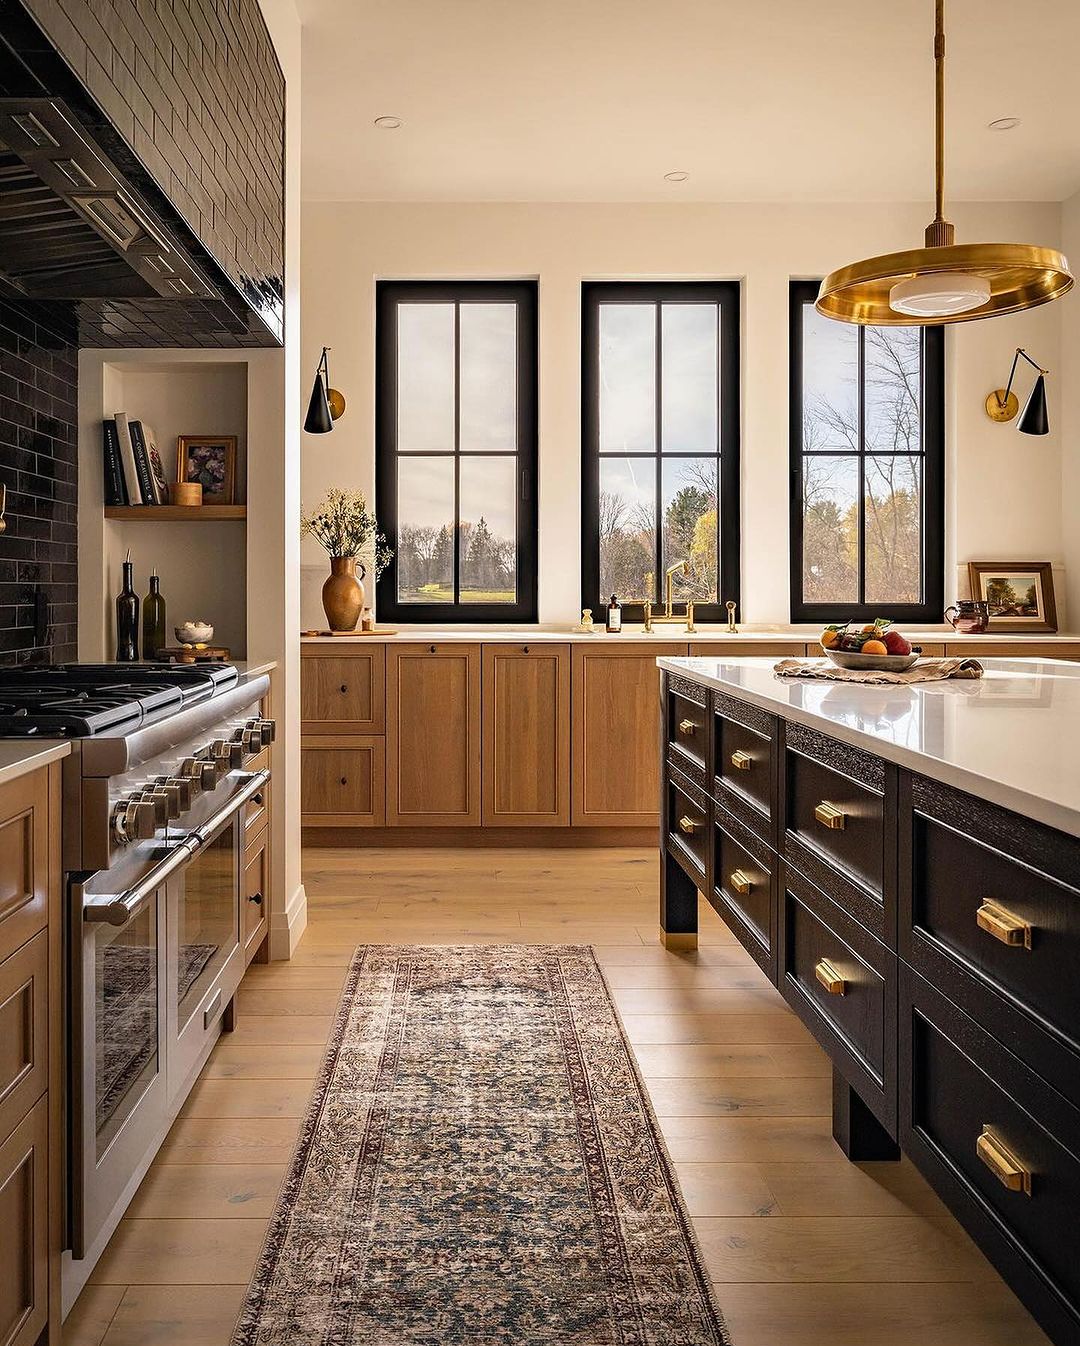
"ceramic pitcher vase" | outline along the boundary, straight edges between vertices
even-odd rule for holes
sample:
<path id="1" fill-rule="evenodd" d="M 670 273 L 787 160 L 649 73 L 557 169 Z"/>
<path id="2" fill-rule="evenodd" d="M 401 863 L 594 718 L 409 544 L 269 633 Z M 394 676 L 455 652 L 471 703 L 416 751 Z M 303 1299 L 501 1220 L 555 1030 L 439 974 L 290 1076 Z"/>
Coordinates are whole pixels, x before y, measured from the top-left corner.
<path id="1" fill-rule="evenodd" d="M 364 567 L 357 573 L 357 557 L 331 557 L 331 571 L 322 588 L 322 601 L 330 630 L 337 632 L 350 632 L 355 630 L 365 603 L 365 591 L 363 583 Z"/>

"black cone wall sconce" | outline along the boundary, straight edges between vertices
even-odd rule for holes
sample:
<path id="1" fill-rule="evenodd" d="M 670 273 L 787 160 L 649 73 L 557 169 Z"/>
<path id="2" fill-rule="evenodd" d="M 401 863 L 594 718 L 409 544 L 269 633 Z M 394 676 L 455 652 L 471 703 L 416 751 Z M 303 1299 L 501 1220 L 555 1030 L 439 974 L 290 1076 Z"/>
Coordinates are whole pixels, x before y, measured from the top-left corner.
<path id="1" fill-rule="evenodd" d="M 1041 368 L 1022 348 L 1016 348 L 1008 383 L 1005 389 L 998 389 L 988 395 L 985 404 L 986 413 L 993 420 L 1000 423 L 1008 422 L 1015 418 L 1019 409 L 1019 402 L 1012 388 L 1018 362 L 1021 357 L 1039 372 L 1018 423 L 1017 428 L 1020 433 L 1031 435 L 1047 435 L 1049 428 L 1045 382 L 1045 376 L 1049 371 Z"/>
<path id="2" fill-rule="evenodd" d="M 316 434 L 328 433 L 333 430 L 334 424 L 344 413 L 346 404 L 343 394 L 329 385 L 328 358 L 328 348 L 324 347 L 319 361 L 303 427 L 307 433 Z"/>

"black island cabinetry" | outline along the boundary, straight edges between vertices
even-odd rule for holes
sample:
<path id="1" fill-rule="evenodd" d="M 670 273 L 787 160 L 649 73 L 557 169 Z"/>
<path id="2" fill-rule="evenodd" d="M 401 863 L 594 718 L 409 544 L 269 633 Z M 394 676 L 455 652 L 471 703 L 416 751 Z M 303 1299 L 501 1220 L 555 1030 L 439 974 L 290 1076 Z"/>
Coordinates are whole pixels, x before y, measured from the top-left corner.
<path id="1" fill-rule="evenodd" d="M 661 935 L 672 951 L 696 948 L 699 893 L 710 903 L 814 1035 L 833 1062 L 833 1134 L 851 1160 L 895 1159 L 906 1152 L 1059 1346 L 1080 1345 L 1080 841 L 761 706 L 672 671 L 662 671 Z"/>

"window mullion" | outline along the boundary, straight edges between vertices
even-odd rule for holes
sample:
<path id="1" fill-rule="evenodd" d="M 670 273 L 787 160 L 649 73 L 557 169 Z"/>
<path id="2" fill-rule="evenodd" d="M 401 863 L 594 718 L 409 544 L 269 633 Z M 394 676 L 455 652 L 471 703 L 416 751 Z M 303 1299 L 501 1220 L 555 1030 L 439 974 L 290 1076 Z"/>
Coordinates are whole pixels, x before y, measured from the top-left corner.
<path id="1" fill-rule="evenodd" d="M 460 378 L 460 302 L 455 302 L 454 307 L 454 531 L 452 551 L 453 559 L 453 602 L 456 607 L 460 602 L 460 543 L 461 537 L 460 524 Z"/>
<path id="2" fill-rule="evenodd" d="M 857 562 L 858 602 L 860 606 L 865 605 L 865 569 L 866 550 L 865 545 L 865 484 L 866 478 L 865 463 L 866 444 L 865 425 L 866 406 L 865 383 L 865 328 L 860 326 L 858 330 L 858 356 L 857 363 L 858 383 L 857 412 L 858 419 L 857 436 L 858 459 Z"/>
<path id="3" fill-rule="evenodd" d="M 662 406 L 663 390 L 662 367 L 662 304 L 658 301 L 655 305 L 655 331 L 654 416 L 655 544 L 656 566 L 654 577 L 654 593 L 666 592 L 662 579 L 666 560 L 663 549 Z"/>

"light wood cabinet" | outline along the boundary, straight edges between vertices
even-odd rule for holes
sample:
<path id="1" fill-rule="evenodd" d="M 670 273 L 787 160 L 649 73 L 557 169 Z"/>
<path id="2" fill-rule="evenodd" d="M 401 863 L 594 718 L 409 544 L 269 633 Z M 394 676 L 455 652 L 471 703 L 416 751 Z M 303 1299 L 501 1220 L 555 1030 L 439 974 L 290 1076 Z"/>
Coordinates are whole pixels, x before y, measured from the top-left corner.
<path id="1" fill-rule="evenodd" d="M 311 738 L 304 740 L 301 768 L 301 819 L 303 827 L 379 827 L 385 823 L 385 764 L 384 739 L 377 737 L 357 739 Z"/>
<path id="2" fill-rule="evenodd" d="M 329 734 L 381 735 L 384 731 L 386 645 L 373 643 L 368 645 L 338 645 L 327 654 L 323 645 L 302 645 L 301 712 L 301 734 Z"/>
<path id="3" fill-rule="evenodd" d="M 715 640 L 707 642 L 689 642 L 689 655 L 697 657 L 729 658 L 734 657 L 803 658 L 809 647 L 804 639 L 778 639 L 768 642 L 756 641 L 750 642 L 734 634 L 729 640 Z M 812 653 L 817 647 L 810 647 Z"/>
<path id="4" fill-rule="evenodd" d="M 245 840 L 244 864 L 241 899 L 241 933 L 246 963 L 251 961 L 267 933 L 270 896 L 270 858 L 269 829 L 265 827 L 258 836 L 249 841 Z"/>
<path id="5" fill-rule="evenodd" d="M 48 1087 L 48 932 L 43 930 L 0 963 L 0 1137 L 6 1136 Z"/>
<path id="6" fill-rule="evenodd" d="M 569 644 L 543 643 L 528 645 L 484 644 L 482 662 L 483 826 L 563 826 L 570 824 L 570 704 L 571 684 Z"/>
<path id="7" fill-rule="evenodd" d="M 0 1258 L 0 1346 L 34 1346 L 49 1319 L 50 1244 L 49 1227 L 49 1123 L 47 1095 L 43 1097 L 0 1145 L 0 1228 L 3 1232 L 4 1254 Z"/>
<path id="8" fill-rule="evenodd" d="M 387 648 L 386 823 L 391 826 L 478 826 L 481 820 L 480 697 L 480 645 L 448 642 L 443 644 L 403 644 Z"/>
<path id="9" fill-rule="evenodd" d="M 660 784 L 660 682 L 657 657 L 686 655 L 687 643 L 649 641 L 616 646 L 579 643 L 573 646 L 572 714 L 573 750 L 572 819 L 574 826 L 617 827 L 649 827 L 658 825 Z"/>
<path id="10" fill-rule="evenodd" d="M 49 772 L 42 769 L 0 786 L 0 959 L 4 958 L 45 926 L 48 920 L 49 888 Z"/>

